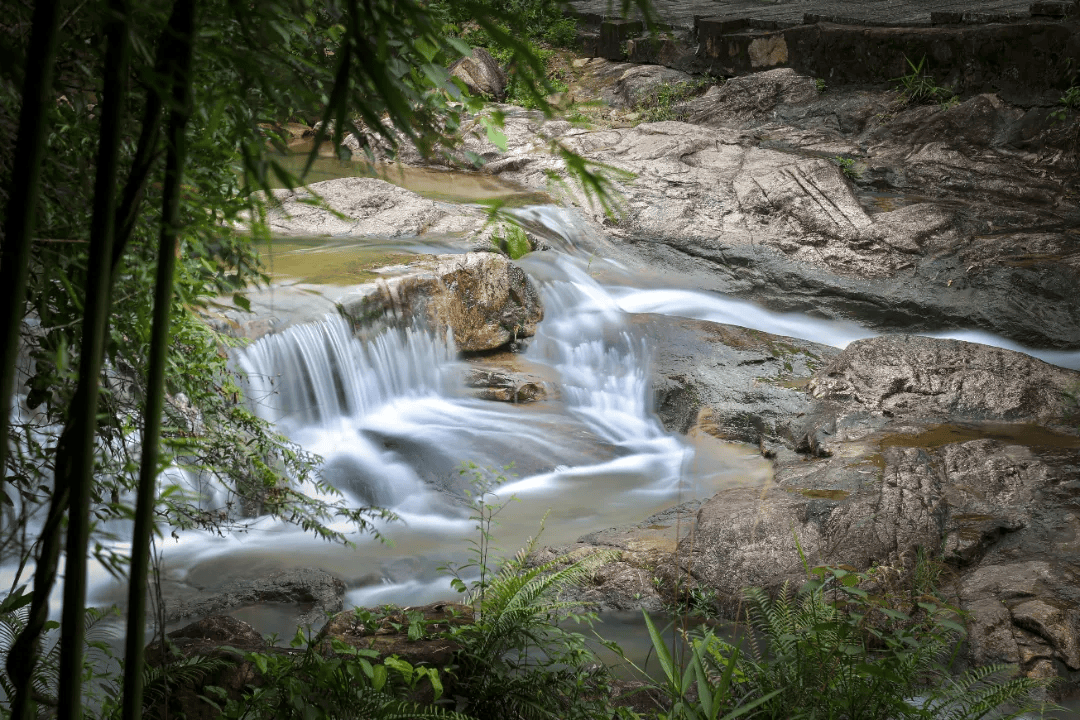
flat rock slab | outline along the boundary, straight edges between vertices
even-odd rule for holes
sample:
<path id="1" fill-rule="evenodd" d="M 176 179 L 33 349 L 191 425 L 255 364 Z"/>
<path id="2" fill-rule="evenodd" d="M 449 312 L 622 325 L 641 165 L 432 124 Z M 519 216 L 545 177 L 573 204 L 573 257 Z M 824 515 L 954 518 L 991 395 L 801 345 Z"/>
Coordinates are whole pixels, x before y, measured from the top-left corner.
<path id="1" fill-rule="evenodd" d="M 882 328 L 927 331 L 957 328 L 990 330 L 1030 347 L 1076 348 L 1080 343 L 1080 209 L 1077 199 L 1078 159 L 1072 137 L 1078 120 L 1057 123 L 1044 111 L 1025 111 L 992 95 L 977 95 L 952 108 L 902 105 L 894 92 L 860 90 L 819 93 L 814 80 L 780 68 L 733 80 L 685 104 L 692 123 L 664 122 L 591 130 L 519 117 L 508 120 L 509 153 L 488 164 L 487 171 L 533 187 L 546 187 L 561 165 L 549 152 L 538 150 L 538 137 L 552 138 L 607 167 L 623 200 L 621 216 L 613 223 L 580 192 L 567 194 L 595 223 L 654 269 L 688 279 L 703 288 L 754 299 L 775 310 L 813 312 Z M 496 155 L 481 142 L 473 151 Z"/>

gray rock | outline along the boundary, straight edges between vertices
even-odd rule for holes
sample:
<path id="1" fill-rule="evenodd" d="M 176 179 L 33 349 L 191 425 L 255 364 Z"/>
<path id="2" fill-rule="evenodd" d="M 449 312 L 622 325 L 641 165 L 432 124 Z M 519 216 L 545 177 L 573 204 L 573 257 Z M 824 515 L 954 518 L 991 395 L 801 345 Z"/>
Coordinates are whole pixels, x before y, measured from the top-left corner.
<path id="1" fill-rule="evenodd" d="M 732 78 L 722 85 L 712 87 L 705 95 L 688 103 L 688 122 L 698 125 L 718 127 L 741 127 L 777 118 L 778 106 L 804 105 L 817 99 L 819 94 L 814 79 L 799 75 L 789 68 L 779 68 L 750 75 Z"/>
<path id="2" fill-rule="evenodd" d="M 611 92 L 615 101 L 613 105 L 629 108 L 633 108 L 650 100 L 666 85 L 675 85 L 692 82 L 694 77 L 686 73 L 659 65 L 629 65 L 613 83 Z"/>
<path id="3" fill-rule="evenodd" d="M 501 102 L 506 96 L 507 75 L 496 61 L 486 49 L 478 47 L 473 49 L 472 54 L 461 58 L 451 65 L 449 69 L 450 75 L 461 80 L 472 94 L 487 97 Z"/>
<path id="4" fill-rule="evenodd" d="M 341 611 L 346 587 L 341 580 L 327 572 L 313 569 L 291 569 L 254 577 L 234 577 L 219 585 L 202 589 L 196 595 L 171 600 L 166 609 L 166 620 L 172 622 L 184 618 L 220 615 L 245 606 L 269 603 L 294 606 L 297 626 L 317 624 L 329 613 Z"/>
<path id="5" fill-rule="evenodd" d="M 483 214 L 476 209 L 428 200 L 417 194 L 378 179 L 351 177 L 312 183 L 307 190 L 279 190 L 274 193 L 277 204 L 268 209 L 268 222 L 273 233 L 281 235 L 304 236 L 370 236 L 390 238 L 417 236 L 429 233 L 463 233 L 477 231 L 484 223 Z M 327 207 L 311 204 L 317 195 Z"/>
<path id="6" fill-rule="evenodd" d="M 1017 422 L 1059 422 L 1066 410 L 1066 398 L 1077 382 L 1077 373 L 1053 366 L 1027 355 L 980 344 L 915 336 L 885 336 L 854 342 L 819 371 L 808 387 L 816 398 L 857 404 L 862 408 L 895 417 L 946 418 L 953 420 L 1001 420 Z"/>
<path id="7" fill-rule="evenodd" d="M 808 341 L 772 335 L 735 326 L 664 316 L 642 314 L 633 316 L 633 326 L 646 337 L 655 349 L 652 368 L 656 410 L 668 430 L 685 433 L 697 429 L 718 438 L 758 444 L 771 438 L 791 437 L 790 421 L 809 410 L 810 397 L 798 387 L 808 381 L 814 371 L 837 353 L 836 349 Z"/>

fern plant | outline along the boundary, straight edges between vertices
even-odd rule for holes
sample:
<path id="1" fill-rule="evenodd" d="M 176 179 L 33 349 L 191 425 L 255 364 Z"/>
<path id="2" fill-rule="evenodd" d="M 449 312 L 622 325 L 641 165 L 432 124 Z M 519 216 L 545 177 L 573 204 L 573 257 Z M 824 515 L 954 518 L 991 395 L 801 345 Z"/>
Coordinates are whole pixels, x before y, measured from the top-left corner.
<path id="1" fill-rule="evenodd" d="M 861 588 L 867 576 L 842 567 L 814 567 L 811 578 L 797 593 L 786 588 L 774 599 L 757 589 L 747 591 L 747 617 L 754 632 L 748 637 L 749 652 L 743 655 L 738 667 L 745 692 L 752 697 L 771 697 L 761 705 L 759 717 L 789 720 L 795 718 L 866 720 L 889 718 L 977 720 L 986 717 L 1016 717 L 1035 708 L 1034 691 L 1047 685 L 1045 681 L 1008 675 L 1016 668 L 997 666 L 976 669 L 954 679 L 946 663 L 965 631 L 954 619 L 956 611 L 929 594 L 917 595 L 907 613 Z"/>
<path id="2" fill-rule="evenodd" d="M 32 680 L 32 697 L 38 708 L 38 715 L 44 717 L 51 716 L 56 706 L 59 683 L 59 624 L 54 621 L 47 621 L 44 627 L 44 634 Z M 27 625 L 31 596 L 22 586 L 15 590 L 0 603 L 0 668 L 6 668 L 8 653 L 16 638 Z M 113 608 L 106 609 L 86 608 L 85 613 L 85 649 L 83 663 L 85 676 L 107 683 L 111 678 L 102 671 L 102 666 L 112 657 L 111 650 L 105 641 L 97 637 L 97 627 L 105 619 L 116 614 Z M 0 689 L 3 693 L 3 698 L 0 702 L 0 716 L 4 715 L 14 694 L 14 688 L 6 672 L 0 669 Z M 83 684 L 84 699 L 95 697 L 100 690 L 102 682 Z"/>
<path id="3" fill-rule="evenodd" d="M 528 559 L 536 548 L 539 533 L 528 541 L 525 547 L 492 569 L 493 536 L 498 513 L 513 498 L 499 501 L 493 491 L 506 480 L 507 468 L 487 470 L 466 462 L 461 473 L 472 475 L 474 490 L 470 496 L 478 537 L 473 543 L 473 560 L 465 565 L 447 567 L 453 589 L 466 594 L 467 602 L 475 608 L 475 622 L 452 627 L 447 634 L 457 643 L 455 685 L 465 711 L 481 720 L 556 719 L 611 717 L 612 712 L 606 701 L 607 674 L 587 645 L 585 635 L 565 629 L 567 623 L 591 623 L 594 615 L 577 612 L 578 604 L 559 600 L 560 593 L 589 579 L 597 567 L 614 559 L 616 552 L 598 552 L 571 561 L 564 558 L 533 566 Z M 479 577 L 469 585 L 462 576 L 467 571 Z M 539 525 L 542 533 L 546 515 Z"/>
<path id="4" fill-rule="evenodd" d="M 473 591 L 469 600 L 477 609 L 476 623 L 452 628 L 450 635 L 459 645 L 456 673 L 458 693 L 466 698 L 466 712 L 482 719 L 596 717 L 597 712 L 606 709 L 604 687 L 607 677 L 581 634 L 562 627 L 569 622 L 592 622 L 594 616 L 576 612 L 576 604 L 557 600 L 559 593 L 588 579 L 599 565 L 610 561 L 616 553 L 595 553 L 568 564 L 562 558 L 531 567 L 527 561 L 536 544 L 535 540 L 503 563 L 496 573 Z"/>

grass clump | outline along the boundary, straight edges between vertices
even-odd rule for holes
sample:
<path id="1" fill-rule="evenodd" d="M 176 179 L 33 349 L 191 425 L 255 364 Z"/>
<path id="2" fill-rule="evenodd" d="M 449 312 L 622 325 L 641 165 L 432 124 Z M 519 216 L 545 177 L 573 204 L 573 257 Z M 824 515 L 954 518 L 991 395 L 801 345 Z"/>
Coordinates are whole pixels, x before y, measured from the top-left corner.
<path id="1" fill-rule="evenodd" d="M 706 77 L 697 80 L 672 83 L 662 83 L 653 90 L 635 102 L 633 110 L 641 115 L 641 122 L 680 121 L 686 121 L 689 112 L 681 105 L 691 98 L 701 94 L 711 83 Z"/>
<path id="2" fill-rule="evenodd" d="M 902 101 L 909 105 L 920 104 L 947 103 L 954 95 L 952 91 L 937 84 L 933 77 L 925 72 L 926 60 L 924 55 L 917 64 L 905 56 L 905 60 L 910 70 L 908 74 L 893 79 L 897 84 L 896 88 L 900 93 Z"/>

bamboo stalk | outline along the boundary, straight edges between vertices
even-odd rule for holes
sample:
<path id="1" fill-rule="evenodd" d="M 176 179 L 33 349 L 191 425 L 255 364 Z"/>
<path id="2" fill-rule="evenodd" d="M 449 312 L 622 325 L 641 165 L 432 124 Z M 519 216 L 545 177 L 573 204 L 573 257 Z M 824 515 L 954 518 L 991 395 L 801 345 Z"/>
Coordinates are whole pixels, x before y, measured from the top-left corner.
<path id="1" fill-rule="evenodd" d="M 130 45 L 129 26 L 130 18 L 127 0 L 108 0 L 105 18 L 106 50 L 101 121 L 91 226 L 83 333 L 79 372 L 80 402 L 72 406 L 66 431 L 74 428 L 69 445 L 60 449 L 67 453 L 70 491 L 59 665 L 59 720 L 79 720 L 81 716 L 81 694 L 85 624 L 86 576 L 90 523 L 90 501 L 92 492 L 99 388 L 111 301 L 111 261 L 115 235 L 116 181 L 119 172 L 120 134 L 125 100 Z M 63 483 L 58 462 L 57 487 Z"/>
<path id="2" fill-rule="evenodd" d="M 123 720 L 140 720 L 142 712 L 142 703 L 146 605 L 150 544 L 156 495 L 161 421 L 165 388 L 165 369 L 169 343 L 170 310 L 172 302 L 181 183 L 186 159 L 185 130 L 190 113 L 192 76 L 191 69 L 195 30 L 195 0 L 177 0 L 169 22 L 170 50 L 172 97 L 159 244 L 148 381 L 130 572 L 122 715 Z"/>

